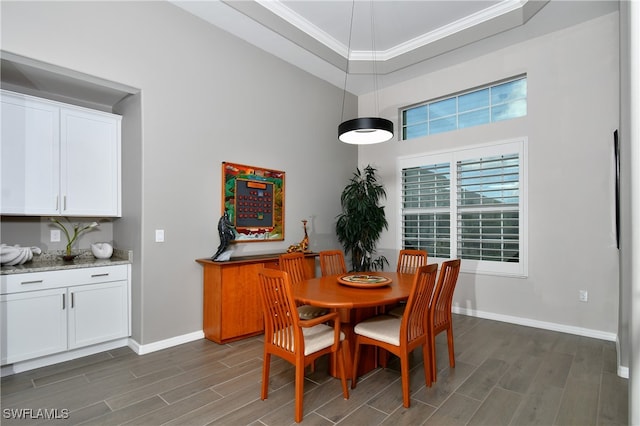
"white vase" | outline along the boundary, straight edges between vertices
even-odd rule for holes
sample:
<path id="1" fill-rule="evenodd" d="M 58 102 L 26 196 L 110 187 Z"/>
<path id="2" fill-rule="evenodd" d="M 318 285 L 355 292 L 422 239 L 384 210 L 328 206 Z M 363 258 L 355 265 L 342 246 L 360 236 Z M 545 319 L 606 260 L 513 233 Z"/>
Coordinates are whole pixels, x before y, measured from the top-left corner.
<path id="1" fill-rule="evenodd" d="M 91 250 L 94 256 L 99 259 L 107 259 L 111 257 L 113 253 L 113 247 L 108 243 L 104 242 L 102 243 L 97 243 L 91 244 Z"/>

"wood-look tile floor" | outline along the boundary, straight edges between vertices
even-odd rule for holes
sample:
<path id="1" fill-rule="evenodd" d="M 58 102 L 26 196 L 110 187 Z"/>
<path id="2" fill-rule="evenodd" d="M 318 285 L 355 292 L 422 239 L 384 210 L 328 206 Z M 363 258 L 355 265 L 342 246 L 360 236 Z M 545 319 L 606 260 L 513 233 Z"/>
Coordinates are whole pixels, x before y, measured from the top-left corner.
<path id="1" fill-rule="evenodd" d="M 314 372 L 306 375 L 303 424 L 324 425 L 340 424 L 349 425 L 401 424 L 409 425 L 625 425 L 628 417 L 627 380 L 617 377 L 615 343 L 471 317 L 454 315 L 456 368 L 449 368 L 445 334 L 437 337 L 438 381 L 430 388 L 425 388 L 421 353 L 413 353 L 411 376 L 411 408 L 403 409 L 398 361 L 392 358 L 387 368 L 374 370 L 360 379 L 349 400 L 343 400 L 339 381 L 327 375 L 326 360 L 320 360 Z M 293 367 L 277 358 L 272 361 L 268 400 L 260 401 L 262 341 L 260 336 L 225 345 L 202 340 L 141 356 L 123 348 L 2 378 L 2 424 L 173 425 L 284 425 L 293 423 Z M 20 412 L 24 418 L 14 418 Z"/>

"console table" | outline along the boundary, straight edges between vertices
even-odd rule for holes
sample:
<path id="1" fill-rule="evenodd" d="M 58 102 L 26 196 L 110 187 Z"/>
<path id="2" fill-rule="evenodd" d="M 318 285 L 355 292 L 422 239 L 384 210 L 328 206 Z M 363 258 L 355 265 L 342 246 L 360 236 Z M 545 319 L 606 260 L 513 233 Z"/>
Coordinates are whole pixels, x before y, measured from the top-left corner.
<path id="1" fill-rule="evenodd" d="M 203 330 L 206 338 L 221 344 L 260 334 L 264 331 L 262 307 L 258 285 L 258 271 L 263 268 L 279 269 L 279 253 L 238 257 L 222 262 L 196 258 L 196 262 L 203 266 Z M 312 275 L 315 276 L 316 262 L 317 253 L 305 253 L 305 257 Z"/>

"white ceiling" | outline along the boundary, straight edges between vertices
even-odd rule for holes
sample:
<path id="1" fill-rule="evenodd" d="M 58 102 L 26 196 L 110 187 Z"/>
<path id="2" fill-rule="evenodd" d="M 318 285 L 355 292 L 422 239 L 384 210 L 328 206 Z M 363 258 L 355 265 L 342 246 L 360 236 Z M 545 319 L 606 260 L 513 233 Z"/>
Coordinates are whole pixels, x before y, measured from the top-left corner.
<path id="1" fill-rule="evenodd" d="M 174 5 L 340 88 L 344 89 L 348 55 L 350 59 L 346 89 L 357 95 L 373 91 L 376 85 L 384 87 L 424 74 L 455 59 L 455 55 L 442 55 L 448 52 L 470 50 L 475 54 L 491 51 L 520 40 L 563 28 L 617 10 L 618 0 L 564 1 L 560 0 L 387 0 L 294 0 L 168 0 Z M 64 101 L 79 100 L 90 107 L 107 110 L 123 98 L 140 90 L 6 52 L 0 51 L 2 87 Z M 370 21 L 372 5 L 374 21 Z M 375 37 L 371 37 L 372 25 Z"/>
<path id="2" fill-rule="evenodd" d="M 384 76 L 398 72 L 444 53 L 524 24 L 547 4 L 549 0 L 355 0 L 223 0 L 191 1 L 175 0 L 173 4 L 343 89 L 349 56 L 349 91 L 359 94 L 373 90 L 372 75 Z"/>

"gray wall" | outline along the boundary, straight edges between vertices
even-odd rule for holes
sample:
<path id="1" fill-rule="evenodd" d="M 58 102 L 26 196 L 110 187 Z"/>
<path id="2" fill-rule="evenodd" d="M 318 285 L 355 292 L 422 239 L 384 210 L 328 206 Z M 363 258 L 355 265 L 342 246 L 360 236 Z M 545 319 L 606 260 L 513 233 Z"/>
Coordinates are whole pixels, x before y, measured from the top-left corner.
<path id="1" fill-rule="evenodd" d="M 125 116 L 123 122 L 123 217 L 113 222 L 113 237 L 116 247 L 134 250 L 133 287 L 133 338 L 143 345 L 202 331 L 202 270 L 194 259 L 212 256 L 219 242 L 216 226 L 221 212 L 221 162 L 228 161 L 286 171 L 285 242 L 237 244 L 235 255 L 282 251 L 303 238 L 301 219 L 308 219 L 312 250 L 339 246 L 334 235 L 335 216 L 339 213 L 339 195 L 357 163 L 357 149 L 337 142 L 336 131 L 341 115 L 342 91 L 215 28 L 166 2 L 1 2 L 3 51 L 73 70 L 139 89 L 140 93 L 114 108 Z M 3 234 L 12 236 L 12 244 L 19 244 L 20 235 L 42 235 L 43 245 L 49 238 L 39 221 L 27 224 L 3 217 Z M 154 243 L 154 229 L 165 229 L 166 243 Z M 355 99 L 349 96 L 348 113 L 355 115 Z M 25 233 L 11 231 L 26 226 L 31 230 Z"/>
<path id="2" fill-rule="evenodd" d="M 379 92 L 380 108 L 387 118 L 397 121 L 399 107 L 447 95 L 524 73 L 528 79 L 528 115 L 523 118 L 400 142 L 359 147 L 359 164 L 376 164 L 388 188 L 387 210 L 390 228 L 382 237 L 380 247 L 388 250 L 392 259 L 400 241 L 397 158 L 524 137 L 528 137 L 528 224 L 528 277 L 522 278 L 461 273 L 454 299 L 454 309 L 472 314 L 615 340 L 618 332 L 619 280 L 618 252 L 615 241 L 613 131 L 619 127 L 619 80 L 618 13 L 614 12 L 565 29 L 518 41 L 518 32 L 504 34 L 505 43 L 498 48 L 495 39 L 490 41 L 494 49 L 483 49 L 482 43 L 454 52 L 455 62 L 445 56 L 439 60 L 443 66 L 431 72 Z M 537 24 L 554 12 L 551 4 L 532 19 L 522 31 L 534 31 Z M 373 104 L 370 96 L 359 98 L 361 111 Z M 578 296 L 581 289 L 589 290 L 589 303 L 579 302 Z"/>

